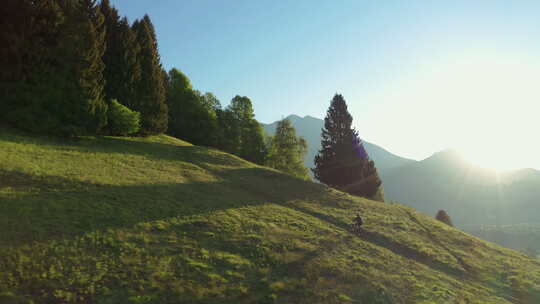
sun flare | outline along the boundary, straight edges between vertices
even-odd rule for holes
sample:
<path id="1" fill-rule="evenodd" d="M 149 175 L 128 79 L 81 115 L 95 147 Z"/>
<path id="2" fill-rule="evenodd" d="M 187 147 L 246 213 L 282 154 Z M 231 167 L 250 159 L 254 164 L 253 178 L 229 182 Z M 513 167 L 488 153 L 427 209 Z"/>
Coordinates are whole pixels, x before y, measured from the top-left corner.
<path id="1" fill-rule="evenodd" d="M 389 119 L 398 123 L 399 129 L 384 130 L 389 136 L 395 131 L 406 134 L 415 134 L 414 138 L 406 136 L 390 145 L 396 152 L 402 149 L 412 155 L 417 151 L 431 151 L 436 152 L 450 147 L 462 152 L 464 158 L 479 166 L 501 170 L 525 168 L 540 168 L 540 143 L 538 139 L 540 104 L 540 87 L 537 81 L 540 77 L 540 60 L 523 54 L 492 53 L 476 51 L 460 55 L 452 54 L 437 63 L 426 64 L 424 68 L 395 84 L 389 95 L 380 98 L 387 100 L 397 100 L 396 104 L 388 103 L 393 107 Z M 430 156 L 424 155 L 417 158 Z"/>

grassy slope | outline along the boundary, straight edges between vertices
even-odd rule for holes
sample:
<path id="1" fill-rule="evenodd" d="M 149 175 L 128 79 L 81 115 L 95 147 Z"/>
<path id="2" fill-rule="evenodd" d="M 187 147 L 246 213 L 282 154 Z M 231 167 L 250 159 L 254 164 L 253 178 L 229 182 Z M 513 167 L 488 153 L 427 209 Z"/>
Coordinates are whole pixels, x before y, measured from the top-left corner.
<path id="1" fill-rule="evenodd" d="M 371 201 L 347 195 L 318 184 L 302 181 L 215 150 L 193 146 L 165 135 L 145 139 L 91 138 L 69 141 L 32 137 L 0 128 L 0 303 L 52 302 L 95 303 L 540 303 L 540 264 L 519 253 L 477 239 L 422 215 L 407 207 Z M 346 231 L 356 210 L 365 215 L 365 233 L 359 238 Z"/>

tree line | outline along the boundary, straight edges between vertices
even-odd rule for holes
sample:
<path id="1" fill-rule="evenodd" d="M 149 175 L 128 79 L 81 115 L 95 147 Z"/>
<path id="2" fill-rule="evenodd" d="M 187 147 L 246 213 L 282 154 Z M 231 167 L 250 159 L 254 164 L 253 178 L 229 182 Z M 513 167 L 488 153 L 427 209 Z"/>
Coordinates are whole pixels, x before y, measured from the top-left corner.
<path id="1" fill-rule="evenodd" d="M 255 163 L 272 167 L 303 179 L 309 179 L 308 170 L 302 163 L 307 147 L 305 140 L 297 136 L 291 123 L 286 120 L 279 121 L 275 136 L 265 136 L 261 124 L 256 120 L 252 102 L 248 97 L 236 95 L 225 108 L 212 93 L 202 93 L 194 89 L 188 77 L 176 68 L 166 71 L 162 66 L 155 29 L 148 14 L 132 23 L 112 6 L 109 0 L 45 0 L 5 0 L 0 10 L 0 45 L 0 94 L 0 120 L 18 128 L 37 133 L 72 137 L 87 135 L 134 135 L 143 136 L 165 133 L 198 145 L 214 147 L 239 156 Z M 322 133 L 322 149 L 315 159 L 314 175 L 319 181 L 347 192 L 373 198 L 381 184 L 374 165 L 367 155 L 355 130 L 351 128 L 352 118 L 341 95 L 336 95 L 329 108 Z"/>
<path id="2" fill-rule="evenodd" d="M 264 132 L 262 126 L 255 118 L 255 114 L 251 100 L 245 96 L 235 96 L 227 107 L 223 108 L 219 100 L 211 93 L 202 93 L 194 89 L 188 77 L 177 69 L 173 68 L 165 76 L 166 80 L 167 94 L 166 100 L 169 111 L 169 124 L 167 133 L 172 136 L 186 140 L 194 144 L 214 147 L 238 156 L 255 163 L 272 167 L 303 179 L 309 179 L 308 169 L 304 167 L 302 160 L 307 150 L 307 145 L 304 139 L 296 136 L 296 132 L 289 120 L 279 121 L 275 136 L 267 136 Z"/>
<path id="3" fill-rule="evenodd" d="M 3 98 L 0 107 L 2 119 L 20 128 L 34 132 L 65 136 L 75 136 L 116 133 L 112 120 L 127 116 L 139 126 L 126 131 L 142 134 L 159 134 L 167 129 L 167 107 L 165 101 L 165 90 L 155 30 L 148 15 L 132 24 L 105 0 L 98 4 L 95 0 L 52 0 L 42 1 L 20 0 L 6 0 L 2 9 L 2 46 L 2 70 L 0 76 L 0 86 Z"/>
<path id="4" fill-rule="evenodd" d="M 188 77 L 174 67 L 165 75 L 166 81 L 166 101 L 169 111 L 169 123 L 167 133 L 172 136 L 186 140 L 194 144 L 214 147 L 239 156 L 247 160 L 260 164 L 265 164 L 268 149 L 265 144 L 265 136 L 261 125 L 255 118 L 255 114 L 251 100 L 245 96 L 235 96 L 227 107 L 223 108 L 219 100 L 211 93 L 202 93 L 194 89 Z"/>
<path id="5" fill-rule="evenodd" d="M 2 97 L 0 101 L 0 119 L 18 128 L 37 133 L 70 137 L 86 135 L 124 135 L 131 134 L 143 136 L 165 133 L 190 141 L 195 144 L 217 147 L 259 164 L 265 163 L 267 152 L 262 127 L 254 118 L 254 110 L 249 97 L 235 96 L 228 107 L 222 109 L 219 100 L 211 93 L 203 94 L 193 89 L 189 79 L 178 70 L 173 68 L 168 73 L 162 66 L 155 29 L 148 15 L 131 23 L 112 6 L 109 0 L 52 0 L 41 1 L 25 0 L 6 0 L 0 11 L 0 41 L 3 46 L 0 50 L 0 90 Z"/>

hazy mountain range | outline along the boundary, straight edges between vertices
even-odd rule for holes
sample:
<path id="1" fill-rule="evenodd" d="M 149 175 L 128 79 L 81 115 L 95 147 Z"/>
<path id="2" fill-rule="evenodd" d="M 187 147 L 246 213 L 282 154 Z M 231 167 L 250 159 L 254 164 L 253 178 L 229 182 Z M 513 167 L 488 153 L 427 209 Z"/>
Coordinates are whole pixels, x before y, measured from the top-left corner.
<path id="1" fill-rule="evenodd" d="M 424 160 L 416 161 L 398 156 L 376 145 L 363 141 L 365 147 L 371 159 L 375 162 L 383 182 L 386 201 L 396 201 L 413 207 L 433 217 L 439 208 L 447 210 L 456 225 L 462 227 L 477 227 L 477 225 L 505 225 L 523 223 L 540 222 L 540 170 L 526 169 L 497 173 L 497 171 L 478 167 L 467 162 L 454 150 L 441 151 Z M 296 129 L 298 135 L 303 136 L 308 142 L 308 152 L 305 158 L 305 166 L 312 167 L 314 158 L 320 146 L 320 135 L 324 122 L 320 119 L 309 116 L 302 118 L 295 115 L 287 117 Z M 276 123 L 264 125 L 265 130 L 269 135 L 274 133 Z"/>
<path id="2" fill-rule="evenodd" d="M 440 209 L 446 209 L 458 226 L 482 224 L 503 225 L 536 222 L 540 221 L 540 211 L 538 207 L 540 200 L 540 172 L 532 169 L 526 169 L 510 171 L 500 173 L 495 170 L 477 167 L 466 161 L 455 151 L 447 150 L 435 154 L 428 158 L 419 162 L 382 171 L 386 199 L 402 202 L 426 213 L 434 215 Z"/>
<path id="3" fill-rule="evenodd" d="M 324 125 L 324 121 L 320 119 L 310 116 L 300 117 L 296 115 L 290 115 L 286 118 L 289 119 L 296 130 L 297 134 L 303 137 L 308 143 L 308 152 L 304 159 L 305 167 L 312 168 L 315 156 L 320 148 L 321 136 L 321 130 Z M 414 160 L 401 157 L 391 153 L 381 147 L 371 143 L 363 141 L 364 146 L 371 159 L 373 159 L 376 164 L 378 169 L 386 169 L 400 166 L 415 162 Z M 267 134 L 272 135 L 276 132 L 277 121 L 270 124 L 263 124 L 264 129 Z"/>

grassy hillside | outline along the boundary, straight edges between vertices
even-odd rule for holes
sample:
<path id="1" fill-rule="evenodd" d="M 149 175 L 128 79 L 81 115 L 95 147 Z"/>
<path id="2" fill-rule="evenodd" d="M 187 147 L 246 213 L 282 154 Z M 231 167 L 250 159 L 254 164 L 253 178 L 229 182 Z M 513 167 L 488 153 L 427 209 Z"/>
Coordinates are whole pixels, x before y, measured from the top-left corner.
<path id="1" fill-rule="evenodd" d="M 540 299 L 540 263 L 521 254 L 480 240 L 422 215 L 407 207 L 371 201 L 347 195 L 318 184 L 303 181 L 208 148 L 192 146 L 182 141 L 165 136 L 127 139 L 113 138 L 88 138 L 71 141 L 33 137 L 0 128 L 0 299 L 1 303 L 133 303 L 538 303 Z M 347 232 L 352 216 L 357 210 L 365 216 L 365 232 L 360 237 Z"/>

